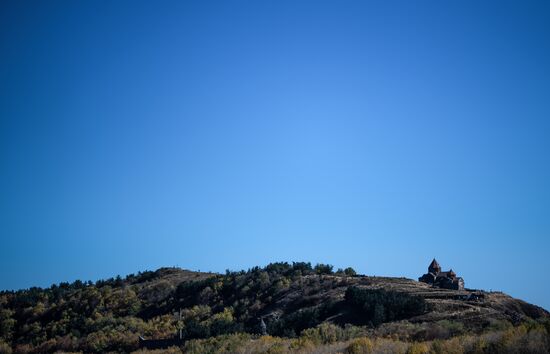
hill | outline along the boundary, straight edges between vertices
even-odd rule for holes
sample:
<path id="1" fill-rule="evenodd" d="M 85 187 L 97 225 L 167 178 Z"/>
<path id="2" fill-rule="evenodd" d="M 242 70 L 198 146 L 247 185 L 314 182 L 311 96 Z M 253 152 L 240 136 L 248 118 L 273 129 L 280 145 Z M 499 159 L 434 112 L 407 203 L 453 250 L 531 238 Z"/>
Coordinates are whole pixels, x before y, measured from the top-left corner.
<path id="1" fill-rule="evenodd" d="M 404 278 L 375 277 L 358 275 L 350 268 L 333 272 L 331 265 L 300 263 L 274 263 L 262 268 L 256 267 L 246 271 L 218 274 L 195 272 L 174 268 L 166 268 L 93 282 L 62 283 L 45 289 L 38 288 L 0 292 L 0 352 L 131 352 L 140 349 L 139 335 L 150 341 L 141 342 L 141 346 L 164 346 L 175 345 L 186 352 L 256 352 L 266 352 L 276 347 L 285 352 L 317 352 L 321 349 L 328 353 L 352 349 L 356 343 L 359 349 L 377 348 L 375 343 L 366 344 L 365 340 L 378 340 L 385 345 L 394 345 L 396 351 L 412 349 L 413 343 L 430 343 L 427 348 L 440 340 L 442 345 L 459 337 L 465 341 L 483 338 L 488 350 L 505 338 L 534 343 L 535 352 L 550 348 L 550 314 L 545 310 L 502 293 L 477 290 L 446 290 Z M 173 339 L 177 332 L 183 341 Z M 509 342 L 507 346 L 525 345 Z M 260 336 L 263 330 L 270 336 Z"/>

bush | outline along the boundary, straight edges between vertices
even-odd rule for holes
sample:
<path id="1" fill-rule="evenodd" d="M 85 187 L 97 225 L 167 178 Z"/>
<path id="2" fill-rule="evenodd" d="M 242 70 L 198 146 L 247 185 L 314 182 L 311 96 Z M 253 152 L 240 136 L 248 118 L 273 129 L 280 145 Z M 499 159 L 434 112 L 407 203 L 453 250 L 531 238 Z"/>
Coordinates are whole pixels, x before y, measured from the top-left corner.
<path id="1" fill-rule="evenodd" d="M 373 345 L 370 339 L 365 337 L 361 337 L 363 338 L 358 338 L 352 341 L 348 347 L 346 349 L 346 354 L 369 354 L 373 352 Z"/>
<path id="2" fill-rule="evenodd" d="M 0 338 L 0 354 L 10 354 L 12 353 L 12 349 L 11 346 L 6 343 L 2 340 Z"/>
<path id="3" fill-rule="evenodd" d="M 310 328 L 303 331 L 301 336 L 308 339 L 317 344 L 326 344 L 333 343 L 347 339 L 345 335 L 344 329 L 336 325 L 329 323 L 323 323 L 318 326 L 314 328 Z"/>
<path id="4" fill-rule="evenodd" d="M 418 341 L 422 341 L 438 339 L 445 339 L 460 335 L 465 332 L 464 325 L 460 322 L 446 320 L 442 320 L 434 323 L 427 323 L 422 325 L 422 329 L 414 334 L 413 339 Z"/>
<path id="5" fill-rule="evenodd" d="M 293 351 L 313 351 L 315 348 L 315 343 L 309 338 L 303 337 L 303 336 L 296 339 L 293 339 L 290 345 L 290 349 Z"/>
<path id="6" fill-rule="evenodd" d="M 236 334 L 232 335 L 226 335 L 204 339 L 191 340 L 185 343 L 182 351 L 187 354 L 200 354 L 209 353 L 213 354 L 224 353 L 232 353 L 236 352 L 238 348 L 242 347 L 247 342 L 252 338 L 246 334 Z"/>
<path id="7" fill-rule="evenodd" d="M 464 350 L 458 338 L 455 338 L 450 340 L 437 340 L 432 343 L 431 354 L 463 354 Z"/>
<path id="8" fill-rule="evenodd" d="M 410 345 L 406 353 L 409 354 L 427 354 L 429 353 L 429 349 L 427 345 L 423 343 L 412 343 L 414 344 Z"/>

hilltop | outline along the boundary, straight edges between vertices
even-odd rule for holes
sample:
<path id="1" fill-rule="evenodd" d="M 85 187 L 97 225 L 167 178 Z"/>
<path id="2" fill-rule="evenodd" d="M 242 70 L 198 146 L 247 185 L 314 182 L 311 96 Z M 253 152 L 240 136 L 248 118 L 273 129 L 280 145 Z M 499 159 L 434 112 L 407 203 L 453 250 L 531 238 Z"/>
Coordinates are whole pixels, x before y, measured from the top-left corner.
<path id="1" fill-rule="evenodd" d="M 140 348 L 139 336 L 151 341 L 140 345 L 164 346 L 174 344 L 197 354 L 207 338 L 223 338 L 232 343 L 238 338 L 239 345 L 264 343 L 266 337 L 260 337 L 262 332 L 281 339 L 273 340 L 277 345 L 290 351 L 295 342 L 306 337 L 315 345 L 341 344 L 344 349 L 353 344 L 353 338 L 390 338 L 406 346 L 415 341 L 449 340 L 458 336 L 480 337 L 489 332 L 502 333 L 524 326 L 544 332 L 541 339 L 547 346 L 550 314 L 544 309 L 501 293 L 467 289 L 461 290 L 442 289 L 410 279 L 356 275 L 352 268 L 333 272 L 331 265 L 315 265 L 300 263 L 275 263 L 262 268 L 257 267 L 244 271 L 221 274 L 197 272 L 174 268 L 166 268 L 93 282 L 62 283 L 45 289 L 35 288 L 0 293 L 0 352 L 108 352 L 130 352 Z M 335 334 L 331 340 L 325 339 L 327 331 Z M 173 339 L 181 330 L 182 342 Z M 242 333 L 227 337 L 222 336 L 233 333 Z M 296 351 L 306 350 L 299 346 Z"/>

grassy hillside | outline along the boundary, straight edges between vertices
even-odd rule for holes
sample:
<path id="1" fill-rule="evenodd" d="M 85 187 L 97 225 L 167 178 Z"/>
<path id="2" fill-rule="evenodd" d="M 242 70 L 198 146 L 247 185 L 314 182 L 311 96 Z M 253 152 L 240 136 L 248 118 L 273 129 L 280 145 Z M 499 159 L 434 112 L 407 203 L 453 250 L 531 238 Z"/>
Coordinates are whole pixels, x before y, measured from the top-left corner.
<path id="1" fill-rule="evenodd" d="M 396 347 L 389 352 L 434 350 L 447 346 L 460 347 L 462 351 L 490 352 L 496 348 L 501 352 L 506 348 L 533 348 L 532 352 L 550 349 L 550 314 L 541 308 L 496 292 L 443 290 L 405 278 L 394 278 L 359 276 L 350 268 L 333 273 L 331 266 L 321 264 L 313 267 L 308 263 L 275 263 L 264 267 L 221 275 L 168 268 L 100 281 L 64 283 L 45 289 L 36 288 L 0 293 L 0 352 L 131 352 L 139 349 L 138 337 L 160 339 L 173 337 L 180 329 L 185 342 L 173 352 L 207 353 L 302 352 L 336 352 L 364 353 Z M 260 318 L 264 319 L 269 336 L 261 336 Z"/>

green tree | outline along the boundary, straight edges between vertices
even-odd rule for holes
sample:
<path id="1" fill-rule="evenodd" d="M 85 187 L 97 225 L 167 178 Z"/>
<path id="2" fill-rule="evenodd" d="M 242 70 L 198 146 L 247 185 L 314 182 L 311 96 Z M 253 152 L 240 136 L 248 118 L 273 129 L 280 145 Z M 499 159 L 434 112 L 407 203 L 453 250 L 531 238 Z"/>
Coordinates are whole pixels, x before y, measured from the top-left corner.
<path id="1" fill-rule="evenodd" d="M 324 264 L 320 263 L 315 266 L 314 270 L 316 274 L 321 274 L 319 275 L 325 274 L 329 274 L 327 275 L 333 274 L 333 266 L 328 264 Z"/>
<path id="2" fill-rule="evenodd" d="M 8 341 L 12 339 L 13 334 L 13 330 L 16 323 L 16 320 L 12 318 L 14 311 L 7 309 L 0 309 L 0 338 L 3 338 Z"/>
<path id="3" fill-rule="evenodd" d="M 351 267 L 347 267 L 349 268 L 344 269 L 344 273 L 348 276 L 356 276 L 357 274 L 355 270 Z"/>

